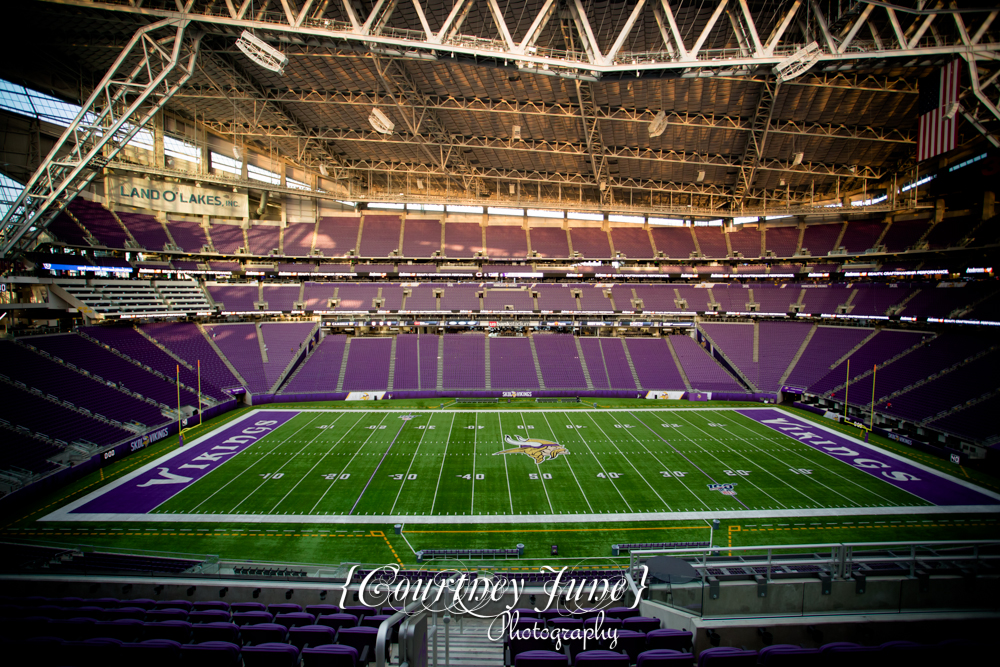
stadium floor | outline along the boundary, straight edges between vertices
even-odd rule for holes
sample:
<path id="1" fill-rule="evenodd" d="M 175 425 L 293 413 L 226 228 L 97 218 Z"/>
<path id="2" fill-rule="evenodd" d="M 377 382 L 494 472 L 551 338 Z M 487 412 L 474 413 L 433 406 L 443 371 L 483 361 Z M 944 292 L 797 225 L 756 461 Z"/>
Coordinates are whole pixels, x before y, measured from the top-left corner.
<path id="1" fill-rule="evenodd" d="M 103 522 L 352 525 L 405 523 L 436 524 L 544 524 L 633 521 L 879 516 L 998 512 L 1000 495 L 786 411 L 773 408 L 651 408 L 492 410 L 427 410 L 372 407 L 377 409 L 256 409 L 147 464 L 112 483 L 43 517 L 43 521 Z"/>

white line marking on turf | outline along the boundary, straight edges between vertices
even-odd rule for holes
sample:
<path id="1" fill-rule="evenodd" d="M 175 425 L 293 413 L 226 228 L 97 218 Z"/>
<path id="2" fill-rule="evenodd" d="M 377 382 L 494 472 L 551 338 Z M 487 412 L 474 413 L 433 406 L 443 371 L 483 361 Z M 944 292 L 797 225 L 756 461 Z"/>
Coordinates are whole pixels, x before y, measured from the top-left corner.
<path id="1" fill-rule="evenodd" d="M 581 440 L 590 452 L 605 476 L 611 483 L 616 492 L 617 492 L 630 512 L 633 510 L 618 487 L 613 478 L 608 475 L 608 471 L 604 467 L 598 456 L 594 452 L 587 440 L 582 434 L 580 429 L 572 429 Z M 590 418 L 606 438 L 608 437 L 592 417 Z"/>
<path id="2" fill-rule="evenodd" d="M 373 436 L 378 433 L 378 429 L 374 428 L 355 453 L 337 476 L 326 489 L 310 510 L 308 514 L 312 514 L 320 503 L 334 486 L 340 479 L 350 465 Z M 384 417 L 380 420 L 376 426 L 380 426 L 390 414 L 386 413 Z"/>
<path id="3" fill-rule="evenodd" d="M 470 513 L 475 513 L 474 509 L 475 507 L 475 484 L 476 474 L 475 476 L 476 468 L 476 451 L 478 428 L 478 413 L 474 415 L 474 427 L 473 431 L 474 435 L 473 461 L 472 482 L 472 498 L 470 504 Z"/>
<path id="4" fill-rule="evenodd" d="M 505 470 L 505 476 L 507 483 L 511 515 L 514 513 L 508 465 L 507 462 L 507 458 L 505 455 L 501 457 L 503 459 Z M 503 433 L 502 420 L 500 417 L 500 411 L 496 411 L 498 419 L 498 425 L 501 441 L 503 441 Z"/>
<path id="5" fill-rule="evenodd" d="M 403 483 L 401 484 L 396 497 L 390 510 L 390 514 L 394 512 L 404 486 L 405 486 L 408 476 L 417 457 L 424 438 L 430 429 L 427 428 L 432 420 L 434 415 L 428 415 L 429 418 L 423 430 L 416 449 L 411 457 L 409 465 L 405 474 L 404 475 Z"/>
<path id="6" fill-rule="evenodd" d="M 192 512 L 197 509 L 245 473 L 262 461 L 275 450 L 291 438 L 286 438 L 270 449 L 268 453 L 256 460 L 230 480 L 221 486 L 215 491 L 192 509 Z M 298 429 L 292 435 L 293 438 L 300 432 L 322 416 L 317 414 L 314 418 Z M 223 468 L 224 464 L 214 470 L 209 472 L 203 479 L 207 478 L 214 472 Z M 250 448 L 249 447 L 240 454 L 248 452 Z M 267 435 L 273 435 L 277 430 L 272 432 Z M 191 487 L 185 487 L 182 491 Z M 249 414 L 254 414 L 254 410 Z M 179 493 L 171 497 L 176 497 Z"/>
<path id="7" fill-rule="evenodd" d="M 366 416 L 363 413 L 354 424 L 346 430 L 343 434 L 295 484 L 275 505 L 271 511 L 273 512 L 298 486 L 303 481 L 312 473 L 314 469 L 320 465 L 325 459 L 347 436 L 354 427 Z M 335 425 L 346 412 L 341 414 L 334 423 Z"/>
<path id="8" fill-rule="evenodd" d="M 531 522 L 562 523 L 592 523 L 609 521 L 609 513 L 534 515 L 390 515 L 358 516 L 336 515 L 298 515 L 136 514 L 87 513 L 71 514 L 64 508 L 43 517 L 43 521 L 178 523 L 215 523 L 262 524 L 275 523 L 298 524 L 329 524 L 382 525 L 407 522 L 442 525 L 455 524 L 523 524 L 528 516 Z M 697 521 L 716 519 L 761 519 L 900 515 L 925 516 L 960 514 L 997 514 L 997 505 L 974 505 L 970 506 L 926 506 L 787 509 L 783 510 L 758 510 L 628 513 L 614 514 L 613 520 L 617 522 L 638 521 Z"/>
<path id="9" fill-rule="evenodd" d="M 448 434 L 446 438 L 444 455 L 442 457 L 442 462 L 438 477 L 432 502 L 431 514 L 433 514 L 436 503 L 437 495 L 439 488 L 444 466 L 447 459 L 447 453 L 451 435 L 456 415 L 452 414 L 452 419 L 449 428 Z"/>
<path id="10" fill-rule="evenodd" d="M 593 512 L 593 508 L 569 461 L 569 457 L 564 455 L 563 459 L 577 484 L 586 503 L 590 512 Z M 542 414 L 544 419 L 554 440 L 557 440 L 555 433 L 546 415 Z"/>
<path id="11" fill-rule="evenodd" d="M 550 509 L 550 513 L 554 514 L 554 510 L 552 504 L 550 496 L 549 496 L 545 482 L 544 476 L 541 470 L 540 465 L 537 461 L 535 461 L 539 479 L 540 480 Z M 525 432 L 525 438 L 529 435 L 527 426 L 523 411 L 519 411 L 520 413 Z"/>
<path id="12" fill-rule="evenodd" d="M 628 429 L 625 429 L 629 434 L 643 449 L 657 461 L 658 465 L 667 470 L 669 470 L 670 466 L 662 462 L 658 456 L 641 442 L 641 440 Z M 686 490 L 692 494 L 697 501 L 707 508 L 711 507 L 689 487 L 687 485 L 683 480 L 683 478 L 674 475 L 670 478 L 679 482 Z M 613 417 L 617 420 L 617 417 Z"/>
<path id="13" fill-rule="evenodd" d="M 664 500 L 652 485 L 638 469 L 627 455 L 621 451 L 621 450 L 614 441 L 609 438 L 610 444 L 618 451 L 620 456 L 626 461 L 653 492 L 665 506 L 667 510 L 671 509 L 670 505 Z M 612 416 L 618 424 L 622 423 L 616 418 L 618 417 Z M 603 429 L 598 426 L 599 429 L 604 433 Z M 625 431 L 630 432 L 630 430 L 622 428 Z M 635 439 L 638 440 L 635 436 L 631 436 Z M 588 416 L 592 417 L 588 412 Z M 604 437 L 608 437 L 606 433 Z M 596 426 L 596 421 L 593 420 Z"/>

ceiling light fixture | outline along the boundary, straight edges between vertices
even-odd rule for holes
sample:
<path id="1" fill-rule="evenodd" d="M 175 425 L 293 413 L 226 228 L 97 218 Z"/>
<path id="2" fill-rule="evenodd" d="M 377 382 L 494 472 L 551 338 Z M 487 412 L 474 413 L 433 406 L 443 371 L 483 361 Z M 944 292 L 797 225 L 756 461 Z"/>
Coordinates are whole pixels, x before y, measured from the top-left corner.
<path id="1" fill-rule="evenodd" d="M 283 68 L 288 62 L 287 56 L 276 49 L 247 30 L 243 30 L 235 45 L 252 61 L 264 68 L 283 76 Z"/>
<path id="2" fill-rule="evenodd" d="M 319 171 L 321 175 L 325 177 L 329 176 L 329 173 L 327 168 L 325 164 L 320 164 L 319 167 Z"/>
<path id="3" fill-rule="evenodd" d="M 704 180 L 706 173 L 705 171 L 699 171 L 697 174 L 697 182 L 701 182 Z"/>
<path id="4" fill-rule="evenodd" d="M 394 124 L 379 108 L 374 108 L 368 118 L 369 122 L 375 131 L 384 134 L 392 134 L 394 129 Z"/>
<path id="5" fill-rule="evenodd" d="M 823 54 L 817 42 L 813 41 L 790 56 L 776 64 L 772 71 L 776 75 L 779 82 L 786 81 L 796 77 L 804 73 L 812 67 L 819 59 Z"/>
<path id="6" fill-rule="evenodd" d="M 241 147 L 235 144 L 233 148 L 233 152 L 234 158 L 238 161 L 242 161 L 243 157 L 243 153 Z"/>
<path id="7" fill-rule="evenodd" d="M 513 139 L 517 140 L 521 140 L 521 125 L 512 125 L 512 133 Z"/>
<path id="8" fill-rule="evenodd" d="M 797 152 L 793 154 L 793 159 L 792 166 L 797 166 L 802 164 L 804 156 L 804 152 Z"/>

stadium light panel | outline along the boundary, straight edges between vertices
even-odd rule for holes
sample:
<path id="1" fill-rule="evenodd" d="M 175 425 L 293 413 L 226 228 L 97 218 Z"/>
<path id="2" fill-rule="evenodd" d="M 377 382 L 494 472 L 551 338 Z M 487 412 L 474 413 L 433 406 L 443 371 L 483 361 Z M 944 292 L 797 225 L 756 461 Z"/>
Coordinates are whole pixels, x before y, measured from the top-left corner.
<path id="1" fill-rule="evenodd" d="M 235 45 L 252 61 L 264 68 L 283 76 L 283 68 L 288 62 L 288 57 L 248 31 L 244 30 Z"/>

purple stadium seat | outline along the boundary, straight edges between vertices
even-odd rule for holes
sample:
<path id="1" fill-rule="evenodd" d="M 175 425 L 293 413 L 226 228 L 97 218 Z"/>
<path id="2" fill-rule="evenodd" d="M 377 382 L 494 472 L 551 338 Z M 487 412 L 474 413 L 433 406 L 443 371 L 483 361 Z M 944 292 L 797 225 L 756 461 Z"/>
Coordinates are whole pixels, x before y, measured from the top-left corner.
<path id="1" fill-rule="evenodd" d="M 287 628 L 299 627 L 314 624 L 316 619 L 313 615 L 303 612 L 290 612 L 288 613 L 278 613 L 274 619 L 274 623 L 281 625 Z"/>
<path id="2" fill-rule="evenodd" d="M 273 616 L 269 612 L 258 610 L 256 611 L 250 611 L 234 613 L 232 619 L 238 626 L 253 625 L 264 623 L 269 623 L 273 622 Z"/>
<path id="3" fill-rule="evenodd" d="M 197 644 L 190 644 L 181 646 L 181 657 L 184 665 L 190 665 L 200 667 L 237 667 L 240 663 L 240 647 L 232 643 L 221 641 L 210 641 Z"/>
<path id="4" fill-rule="evenodd" d="M 123 664 L 138 665 L 145 667 L 174 667 L 180 661 L 180 642 L 163 639 L 153 639 L 135 643 L 123 643 L 120 653 L 123 659 Z"/>
<path id="5" fill-rule="evenodd" d="M 666 649 L 656 649 L 647 651 L 640 653 L 636 661 L 636 667 L 659 667 L 678 664 L 691 665 L 694 660 L 693 654 Z"/>
<path id="6" fill-rule="evenodd" d="M 156 608 L 147 611 L 145 620 L 148 622 L 155 622 L 177 620 L 186 620 L 188 615 L 188 611 L 180 608 Z"/>
<path id="7" fill-rule="evenodd" d="M 639 654 L 646 650 L 646 640 L 645 633 L 625 629 L 627 630 L 619 630 L 617 636 L 617 642 L 613 650 L 619 652 L 623 652 L 627 654 L 632 662 L 636 661 Z M 601 645 L 610 649 L 609 642 L 605 641 L 600 641 Z"/>
<path id="8" fill-rule="evenodd" d="M 360 619 L 366 616 L 375 615 L 379 613 L 378 609 L 372 607 L 362 606 L 348 606 L 343 609 L 344 613 L 352 614 L 356 616 Z"/>
<path id="9" fill-rule="evenodd" d="M 338 634 L 337 639 L 338 643 L 353 647 L 358 651 L 361 662 L 370 661 L 375 661 L 375 652 L 378 629 L 369 627 L 360 627 L 346 627 L 341 629 Z"/>
<path id="10" fill-rule="evenodd" d="M 800 665 L 805 662 L 809 662 L 811 658 L 803 657 L 817 655 L 820 653 L 819 649 L 811 648 L 803 648 L 796 645 L 780 644 L 763 647 L 759 652 L 758 657 L 758 661 L 760 665 L 774 666 L 786 666 Z"/>
<path id="11" fill-rule="evenodd" d="M 358 660 L 358 652 L 354 647 L 334 644 L 320 646 L 307 648 L 302 651 L 303 667 L 356 667 Z"/>
<path id="12" fill-rule="evenodd" d="M 131 600 L 126 600 L 122 602 L 123 606 L 134 608 L 141 608 L 147 610 L 152 609 L 156 603 L 153 599 L 133 599 Z"/>
<path id="13" fill-rule="evenodd" d="M 282 603 L 278 604 L 272 604 L 267 606 L 267 611 L 273 615 L 297 612 L 302 612 L 302 608 L 300 605 L 292 603 Z"/>
<path id="14" fill-rule="evenodd" d="M 301 649 L 307 645 L 311 647 L 321 646 L 329 644 L 334 644 L 336 640 L 336 631 L 326 626 L 316 625 L 307 625 L 290 628 L 288 642 Z"/>
<path id="15" fill-rule="evenodd" d="M 629 607 L 616 607 L 605 610 L 605 614 L 609 618 L 627 619 L 633 617 L 639 617 L 641 613 L 637 610 Z"/>
<path id="16" fill-rule="evenodd" d="M 607 618 L 606 616 L 601 624 L 601 630 L 622 629 L 622 620 L 617 618 Z M 596 618 L 586 618 L 584 621 L 584 627 L 586 628 L 596 626 L 600 619 Z"/>
<path id="17" fill-rule="evenodd" d="M 163 639 L 176 641 L 182 644 L 190 640 L 192 624 L 186 621 L 176 620 L 170 620 L 159 622 L 148 622 L 144 623 L 143 633 L 144 639 Z"/>
<path id="18" fill-rule="evenodd" d="M 186 600 L 168 600 L 166 601 L 159 601 L 154 604 L 154 609 L 182 609 L 189 612 L 193 607 L 193 603 Z"/>
<path id="19" fill-rule="evenodd" d="M 94 631 L 97 636 L 117 639 L 126 642 L 135 642 L 139 640 L 142 635 L 144 628 L 143 620 L 124 618 L 111 621 L 98 622 L 95 627 Z"/>
<path id="20" fill-rule="evenodd" d="M 651 650 L 654 649 L 668 649 L 682 651 L 686 651 L 690 650 L 692 645 L 693 633 L 689 631 L 672 629 L 658 629 L 647 632 L 647 648 Z"/>
<path id="21" fill-rule="evenodd" d="M 594 664 L 600 667 L 629 667 L 631 661 L 627 655 L 613 651 L 605 650 L 590 650 L 579 653 L 574 660 L 574 666 L 585 664 Z"/>
<path id="22" fill-rule="evenodd" d="M 352 614 L 342 613 L 321 615 L 316 622 L 319 625 L 323 625 L 338 630 L 343 627 L 354 627 L 358 625 L 358 617 Z"/>
<path id="23" fill-rule="evenodd" d="M 520 653 L 514 659 L 514 667 L 556 667 L 569 665 L 569 657 L 562 653 L 550 650 L 534 650 Z"/>
<path id="24" fill-rule="evenodd" d="M 230 610 L 234 613 L 256 611 L 266 611 L 266 607 L 264 604 L 256 602 L 239 602 L 230 604 Z"/>
<path id="25" fill-rule="evenodd" d="M 378 628 L 382 622 L 390 618 L 390 615 L 386 615 L 378 614 L 379 615 L 366 616 L 361 619 L 360 625 L 370 627 Z"/>
<path id="26" fill-rule="evenodd" d="M 187 620 L 191 623 L 227 622 L 231 619 L 229 612 L 218 609 L 210 610 L 193 611 L 189 614 Z"/>
<path id="27" fill-rule="evenodd" d="M 88 605 L 100 607 L 107 609 L 111 609 L 123 606 L 120 600 L 116 598 L 98 598 L 94 599 L 88 600 Z"/>
<path id="28" fill-rule="evenodd" d="M 848 662 L 854 667 L 874 667 L 886 661 L 881 651 L 881 647 L 868 647 L 848 642 L 836 642 L 822 646 L 820 650 L 828 664 L 840 664 Z"/>
<path id="29" fill-rule="evenodd" d="M 626 629 L 645 633 L 660 629 L 660 619 L 638 616 L 625 618 L 623 622 L 623 628 Z"/>
<path id="30" fill-rule="evenodd" d="M 138 607 L 127 606 L 113 609 L 106 609 L 104 613 L 104 619 L 108 621 L 122 619 L 128 619 L 145 620 L 146 610 Z"/>
<path id="31" fill-rule="evenodd" d="M 241 634 L 245 645 L 252 645 L 279 642 L 284 642 L 288 631 L 284 626 L 272 623 L 264 623 L 241 627 Z"/>
<path id="32" fill-rule="evenodd" d="M 299 661 L 299 649 L 289 644 L 272 642 L 253 646 L 246 646 L 241 650 L 245 667 L 294 667 Z"/>
<path id="33" fill-rule="evenodd" d="M 239 627 L 235 624 L 231 622 L 212 622 L 214 623 L 196 624 L 192 626 L 192 643 L 200 643 L 216 641 L 228 642 L 238 644 L 240 641 L 240 634 Z"/>
<path id="34" fill-rule="evenodd" d="M 732 647 L 714 647 L 705 650 L 699 653 L 697 667 L 755 667 L 757 664 L 757 651 L 745 650 Z"/>
<path id="35" fill-rule="evenodd" d="M 50 622 L 47 633 L 71 641 L 76 640 L 81 641 L 92 636 L 95 620 L 88 618 L 73 618 L 71 619 L 57 619 Z"/>
<path id="36" fill-rule="evenodd" d="M 52 604 L 68 608 L 78 608 L 86 605 L 87 603 L 83 598 L 75 597 L 64 597 L 60 598 L 56 598 L 52 600 Z"/>
<path id="37" fill-rule="evenodd" d="M 335 614 L 340 612 L 340 608 L 336 605 L 322 604 L 310 605 L 305 608 L 305 612 L 312 614 L 317 618 L 322 615 L 326 615 Z"/>
<path id="38" fill-rule="evenodd" d="M 899 652 L 922 651 L 927 649 L 927 646 L 916 642 L 908 641 L 891 641 L 883 643 L 879 648 L 882 652 Z"/>
<path id="39" fill-rule="evenodd" d="M 231 609 L 229 603 L 222 601 L 198 601 L 193 603 L 193 611 L 205 611 L 218 610 L 227 612 Z"/>

